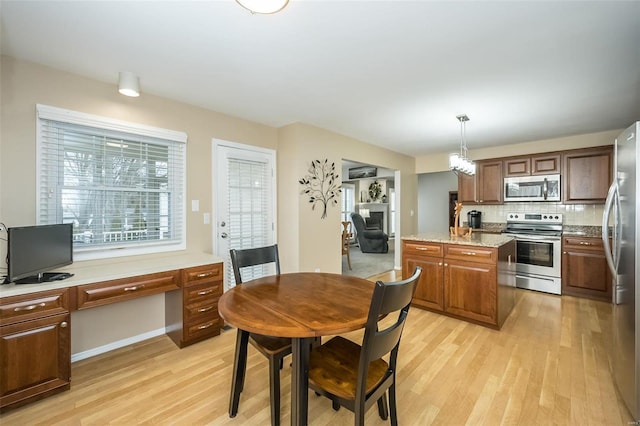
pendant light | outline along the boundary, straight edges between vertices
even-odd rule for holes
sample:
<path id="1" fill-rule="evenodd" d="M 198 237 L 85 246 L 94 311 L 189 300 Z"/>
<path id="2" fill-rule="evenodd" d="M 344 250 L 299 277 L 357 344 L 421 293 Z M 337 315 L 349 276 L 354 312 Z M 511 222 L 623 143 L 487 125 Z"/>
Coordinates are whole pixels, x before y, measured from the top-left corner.
<path id="1" fill-rule="evenodd" d="M 470 120 L 466 114 L 455 116 L 460 122 L 461 128 L 460 154 L 456 153 L 449 154 L 449 168 L 457 174 L 457 173 L 461 172 L 468 175 L 475 175 L 476 167 L 475 163 L 471 160 L 467 158 L 466 133 L 466 127 L 465 123 Z"/>
<path id="2" fill-rule="evenodd" d="M 280 11 L 285 8 L 289 0 L 236 0 L 236 2 L 246 9 L 252 13 L 263 14 L 271 14 L 276 13 Z"/>

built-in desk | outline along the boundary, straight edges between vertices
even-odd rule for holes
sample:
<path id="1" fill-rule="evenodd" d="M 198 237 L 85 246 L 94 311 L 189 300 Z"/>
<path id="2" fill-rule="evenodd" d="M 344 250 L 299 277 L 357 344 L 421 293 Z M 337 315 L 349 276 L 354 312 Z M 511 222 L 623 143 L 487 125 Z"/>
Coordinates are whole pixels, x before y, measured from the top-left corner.
<path id="1" fill-rule="evenodd" d="M 165 331 L 180 348 L 219 334 L 222 324 L 217 308 L 223 287 L 223 260 L 210 254 L 179 252 L 80 262 L 64 267 L 61 271 L 73 273 L 73 277 L 65 280 L 39 284 L 0 285 L 0 412 L 68 389 L 70 381 L 71 350 L 70 313 L 77 310 L 83 310 L 161 293 L 165 293 Z"/>

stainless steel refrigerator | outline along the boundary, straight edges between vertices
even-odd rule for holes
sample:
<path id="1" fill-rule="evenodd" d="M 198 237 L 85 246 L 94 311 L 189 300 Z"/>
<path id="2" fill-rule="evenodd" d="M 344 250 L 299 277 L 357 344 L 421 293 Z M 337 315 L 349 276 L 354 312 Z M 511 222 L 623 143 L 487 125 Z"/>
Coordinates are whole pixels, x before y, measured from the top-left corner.
<path id="1" fill-rule="evenodd" d="M 614 178 L 607 197 L 603 218 L 602 237 L 605 243 L 605 247 L 609 247 L 609 225 L 612 224 L 611 241 L 611 250 L 606 250 L 607 261 L 614 277 L 614 286 L 612 299 L 613 307 L 613 341 L 611 356 L 614 380 L 622 398 L 636 421 L 640 420 L 640 290 L 638 282 L 640 253 L 637 249 L 639 240 L 640 223 L 637 211 L 638 202 L 637 195 L 640 179 L 637 168 L 640 158 L 639 140 L 640 122 L 637 122 L 619 135 L 615 142 L 615 159 Z"/>

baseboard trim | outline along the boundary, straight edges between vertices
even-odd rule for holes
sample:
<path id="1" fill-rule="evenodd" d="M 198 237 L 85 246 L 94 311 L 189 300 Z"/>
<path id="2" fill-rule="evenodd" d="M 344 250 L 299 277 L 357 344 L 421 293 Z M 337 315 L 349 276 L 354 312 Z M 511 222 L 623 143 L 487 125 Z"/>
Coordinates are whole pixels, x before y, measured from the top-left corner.
<path id="1" fill-rule="evenodd" d="M 123 347 L 149 339 L 155 337 L 165 334 L 167 329 L 161 328 L 127 338 L 85 351 L 74 354 L 71 355 L 71 363 L 82 360 L 98 355 Z"/>

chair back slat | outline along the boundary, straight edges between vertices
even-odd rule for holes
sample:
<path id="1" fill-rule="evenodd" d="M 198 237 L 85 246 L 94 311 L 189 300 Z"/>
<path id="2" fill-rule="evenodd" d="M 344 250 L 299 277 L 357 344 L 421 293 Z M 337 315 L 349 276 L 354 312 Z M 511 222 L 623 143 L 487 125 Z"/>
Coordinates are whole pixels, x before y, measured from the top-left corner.
<path id="1" fill-rule="evenodd" d="M 407 315 L 417 282 L 422 271 L 418 266 L 411 277 L 401 281 L 391 283 L 377 282 L 373 295 L 363 341 L 361 356 L 361 367 L 372 360 L 379 358 L 395 349 L 399 344 Z M 392 319 L 397 311 L 397 317 L 395 321 L 382 330 L 378 329 L 379 321 L 382 316 L 391 314 Z M 391 319 L 385 318 L 385 322 Z"/>
<path id="2" fill-rule="evenodd" d="M 271 263 L 275 263 L 276 274 L 280 274 L 280 269 L 278 249 L 277 244 L 258 248 L 242 249 L 231 249 L 230 253 L 236 284 L 240 284 L 243 282 L 241 274 L 241 270 L 242 268 Z"/>

